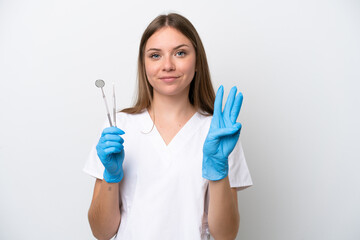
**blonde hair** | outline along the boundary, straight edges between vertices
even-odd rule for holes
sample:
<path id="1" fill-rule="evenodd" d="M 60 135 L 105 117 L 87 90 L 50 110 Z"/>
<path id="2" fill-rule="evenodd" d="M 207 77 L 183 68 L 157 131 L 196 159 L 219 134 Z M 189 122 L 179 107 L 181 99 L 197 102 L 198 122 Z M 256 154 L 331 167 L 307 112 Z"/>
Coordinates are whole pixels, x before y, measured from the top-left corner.
<path id="1" fill-rule="evenodd" d="M 193 79 L 190 85 L 189 98 L 190 103 L 199 111 L 203 114 L 209 115 L 213 115 L 215 95 L 211 80 L 210 74 L 205 51 L 201 40 L 196 30 L 189 20 L 178 14 L 172 13 L 167 15 L 160 15 L 153 20 L 144 31 L 140 42 L 138 60 L 138 68 L 137 75 L 138 81 L 137 98 L 133 107 L 123 109 L 122 112 L 133 114 L 142 112 L 145 109 L 150 107 L 152 103 L 153 93 L 153 89 L 147 79 L 145 68 L 145 64 L 144 53 L 146 44 L 148 40 L 155 32 L 164 27 L 169 26 L 179 31 L 191 41 L 196 53 L 196 71 Z"/>

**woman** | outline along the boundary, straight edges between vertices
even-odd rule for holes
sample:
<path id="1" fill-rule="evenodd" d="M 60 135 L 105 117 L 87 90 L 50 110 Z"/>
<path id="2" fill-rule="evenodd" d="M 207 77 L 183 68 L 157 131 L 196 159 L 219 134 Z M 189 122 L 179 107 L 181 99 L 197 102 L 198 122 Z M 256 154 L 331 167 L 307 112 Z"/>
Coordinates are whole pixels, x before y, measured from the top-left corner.
<path id="1" fill-rule="evenodd" d="M 109 239 L 115 235 L 117 239 L 208 239 L 210 234 L 216 239 L 235 239 L 239 224 L 239 215 L 237 203 L 237 191 L 252 184 L 239 139 L 241 124 L 236 122 L 242 102 L 241 92 L 236 97 L 236 88 L 232 88 L 222 112 L 223 87 L 219 88 L 216 98 L 212 86 L 204 48 L 194 26 L 185 18 L 179 14 L 159 15 L 150 23 L 143 35 L 140 43 L 138 63 L 138 95 L 136 104 L 131 108 L 125 109 L 116 115 L 119 128 L 111 127 L 105 128 L 84 169 L 88 173 L 96 178 L 93 197 L 88 216 L 93 235 L 99 239 Z"/>

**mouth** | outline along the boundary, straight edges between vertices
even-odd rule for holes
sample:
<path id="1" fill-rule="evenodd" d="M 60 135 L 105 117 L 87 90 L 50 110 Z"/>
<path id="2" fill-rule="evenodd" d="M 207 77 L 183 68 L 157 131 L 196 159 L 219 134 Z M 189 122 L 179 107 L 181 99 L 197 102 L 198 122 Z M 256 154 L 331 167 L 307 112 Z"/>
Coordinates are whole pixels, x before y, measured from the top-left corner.
<path id="1" fill-rule="evenodd" d="M 167 83 L 173 82 L 174 81 L 180 77 L 178 76 L 162 76 L 164 77 L 160 77 L 159 79 Z"/>

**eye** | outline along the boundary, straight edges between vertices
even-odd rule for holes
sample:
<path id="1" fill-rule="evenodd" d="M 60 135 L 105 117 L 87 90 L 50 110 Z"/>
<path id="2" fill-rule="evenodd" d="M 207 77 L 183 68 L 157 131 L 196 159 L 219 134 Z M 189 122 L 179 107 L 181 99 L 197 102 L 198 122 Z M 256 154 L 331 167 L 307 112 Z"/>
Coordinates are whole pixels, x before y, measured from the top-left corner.
<path id="1" fill-rule="evenodd" d="M 176 56 L 183 57 L 187 54 L 186 53 L 185 51 L 178 51 L 177 53 L 176 51 Z"/>
<path id="2" fill-rule="evenodd" d="M 160 57 L 160 55 L 155 53 L 154 53 L 150 55 L 150 58 L 155 59 L 159 59 Z"/>

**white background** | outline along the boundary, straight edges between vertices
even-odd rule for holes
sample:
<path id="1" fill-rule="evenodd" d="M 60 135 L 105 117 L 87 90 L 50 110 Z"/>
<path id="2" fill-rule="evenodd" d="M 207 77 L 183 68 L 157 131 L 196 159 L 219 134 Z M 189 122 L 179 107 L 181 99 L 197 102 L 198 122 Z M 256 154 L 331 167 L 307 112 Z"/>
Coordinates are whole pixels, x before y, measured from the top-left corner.
<path id="1" fill-rule="evenodd" d="M 116 81 L 118 108 L 130 106 L 135 90 L 137 49 L 142 32 L 150 21 L 159 14 L 175 11 L 189 18 L 198 30 L 206 49 L 215 88 L 223 84 L 227 92 L 234 84 L 244 93 L 244 103 L 239 119 L 243 125 L 241 139 L 255 186 L 238 193 L 241 222 L 238 239 L 251 240 L 278 240 L 323 239 L 360 240 L 360 159 L 358 150 L 360 131 L 359 103 L 360 57 L 360 1 L 331 0 L 175 1 L 96 1 L 0 0 L 0 239 L 93 239 L 87 220 L 87 212 L 90 202 L 94 180 L 81 171 L 106 116 L 100 92 L 93 84 L 98 77 L 107 81 L 108 96 L 111 83 Z"/>

